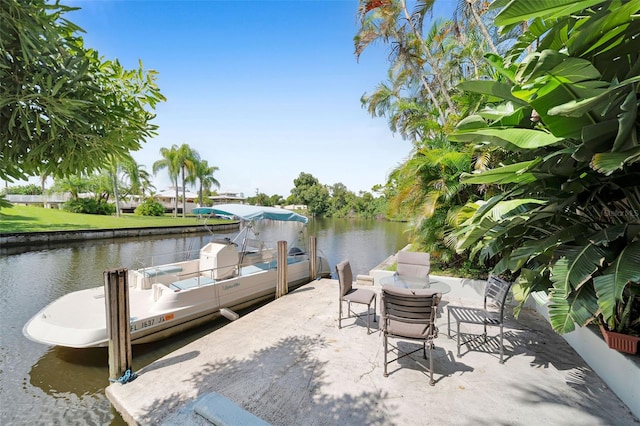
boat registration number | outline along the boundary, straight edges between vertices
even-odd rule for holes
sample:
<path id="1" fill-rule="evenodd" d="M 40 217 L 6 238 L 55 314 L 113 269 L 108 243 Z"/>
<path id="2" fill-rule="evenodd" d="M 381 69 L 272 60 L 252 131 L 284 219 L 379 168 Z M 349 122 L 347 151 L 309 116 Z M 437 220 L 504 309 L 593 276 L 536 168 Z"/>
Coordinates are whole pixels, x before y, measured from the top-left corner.
<path id="1" fill-rule="evenodd" d="M 174 319 L 174 313 L 168 314 L 158 316 L 135 322 L 130 322 L 130 331 L 132 332 L 155 326 Z"/>

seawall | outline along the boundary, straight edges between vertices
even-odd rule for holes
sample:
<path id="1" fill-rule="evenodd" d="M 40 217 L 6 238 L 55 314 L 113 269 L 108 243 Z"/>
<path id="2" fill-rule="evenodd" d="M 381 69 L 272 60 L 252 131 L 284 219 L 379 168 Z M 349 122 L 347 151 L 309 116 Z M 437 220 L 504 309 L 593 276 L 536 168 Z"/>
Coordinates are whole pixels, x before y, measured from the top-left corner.
<path id="1" fill-rule="evenodd" d="M 103 229 L 60 231 L 28 232 L 16 233 L 0 233 L 0 242 L 1 252 L 8 248 L 12 248 L 30 246 L 41 246 L 53 243 L 83 241 L 88 240 L 161 235 L 195 233 L 202 233 L 212 231 L 222 232 L 229 231 L 233 231 L 239 229 L 239 222 L 233 221 L 234 222 L 211 225 L 194 225 L 178 226 L 131 228 Z"/>

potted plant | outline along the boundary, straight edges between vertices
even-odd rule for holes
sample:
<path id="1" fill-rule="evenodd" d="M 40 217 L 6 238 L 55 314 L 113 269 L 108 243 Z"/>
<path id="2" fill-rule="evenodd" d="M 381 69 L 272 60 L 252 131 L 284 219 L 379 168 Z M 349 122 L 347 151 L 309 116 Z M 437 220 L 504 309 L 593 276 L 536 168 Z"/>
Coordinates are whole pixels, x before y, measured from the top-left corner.
<path id="1" fill-rule="evenodd" d="M 640 340 L 640 286 L 636 283 L 632 283 L 624 289 L 621 301 L 616 304 L 614 315 L 607 322 L 602 315 L 598 316 L 599 327 L 606 342 L 609 347 L 618 351 L 633 354 L 637 353 L 638 343 Z"/>

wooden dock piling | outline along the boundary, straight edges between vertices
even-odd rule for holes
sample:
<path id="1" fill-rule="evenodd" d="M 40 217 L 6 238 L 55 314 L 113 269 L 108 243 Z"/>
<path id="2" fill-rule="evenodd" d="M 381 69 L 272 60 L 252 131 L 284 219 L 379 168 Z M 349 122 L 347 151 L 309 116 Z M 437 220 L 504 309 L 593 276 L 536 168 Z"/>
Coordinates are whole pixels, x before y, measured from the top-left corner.
<path id="1" fill-rule="evenodd" d="M 277 241 L 277 274 L 276 293 L 275 297 L 278 298 L 288 293 L 287 266 L 287 241 Z"/>
<path id="2" fill-rule="evenodd" d="M 109 339 L 109 379 L 113 381 L 117 380 L 124 375 L 127 371 L 131 369 L 132 361 L 130 326 L 128 275 L 128 271 L 125 267 L 104 271 L 105 298 L 107 318 L 107 332 Z"/>
<path id="3" fill-rule="evenodd" d="M 309 276 L 311 281 L 316 280 L 318 272 L 317 263 L 317 240 L 315 236 L 309 236 L 309 263 L 310 267 Z"/>

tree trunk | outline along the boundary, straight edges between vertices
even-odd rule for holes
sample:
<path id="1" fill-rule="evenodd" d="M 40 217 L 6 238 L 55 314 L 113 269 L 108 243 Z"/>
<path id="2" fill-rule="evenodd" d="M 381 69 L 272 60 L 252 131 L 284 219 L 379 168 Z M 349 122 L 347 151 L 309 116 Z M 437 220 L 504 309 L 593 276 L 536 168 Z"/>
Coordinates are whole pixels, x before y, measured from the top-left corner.
<path id="1" fill-rule="evenodd" d="M 407 9 L 405 0 L 402 0 L 402 7 L 406 18 L 415 36 L 420 42 L 423 47 L 425 55 L 432 66 L 436 63 L 428 47 L 424 44 L 424 40 L 422 36 L 414 26 L 409 13 Z M 447 104 L 450 111 L 453 112 L 457 110 L 453 103 L 451 98 L 448 93 L 445 85 L 442 79 L 440 74 L 435 69 L 434 75 L 440 86 L 440 90 Z"/>
<path id="2" fill-rule="evenodd" d="M 176 175 L 175 184 L 175 192 L 174 211 L 174 217 L 177 217 L 178 205 L 179 192 L 178 191 L 178 180 Z"/>
<path id="3" fill-rule="evenodd" d="M 121 211 L 119 201 L 118 187 L 117 178 L 117 174 L 111 173 L 115 203 L 116 211 L 116 216 L 119 217 L 121 216 Z"/>
<path id="4" fill-rule="evenodd" d="M 477 11 L 474 7 L 475 0 L 466 0 L 476 23 L 480 29 L 489 47 L 494 54 L 499 55 L 497 49 L 493 43 L 493 41 L 486 27 L 482 21 L 480 16 Z"/>
<path id="5" fill-rule="evenodd" d="M 182 188 L 182 217 L 185 218 L 186 206 L 186 201 L 185 194 L 186 196 L 185 189 L 185 167 L 184 164 L 181 168 Z"/>

